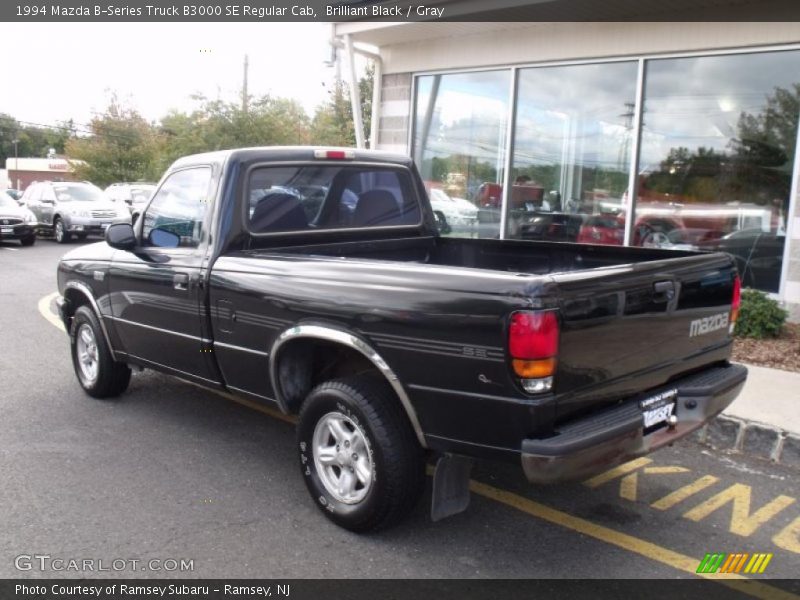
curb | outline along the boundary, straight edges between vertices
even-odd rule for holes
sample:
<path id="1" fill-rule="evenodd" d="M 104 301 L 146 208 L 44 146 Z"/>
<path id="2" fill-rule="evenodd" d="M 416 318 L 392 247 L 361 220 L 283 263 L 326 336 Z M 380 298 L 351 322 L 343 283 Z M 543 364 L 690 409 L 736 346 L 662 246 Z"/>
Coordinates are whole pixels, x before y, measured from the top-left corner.
<path id="1" fill-rule="evenodd" d="M 793 467 L 800 467 L 800 436 L 772 426 L 729 416 L 720 415 L 693 434 L 694 440 L 713 449 L 748 455 Z"/>

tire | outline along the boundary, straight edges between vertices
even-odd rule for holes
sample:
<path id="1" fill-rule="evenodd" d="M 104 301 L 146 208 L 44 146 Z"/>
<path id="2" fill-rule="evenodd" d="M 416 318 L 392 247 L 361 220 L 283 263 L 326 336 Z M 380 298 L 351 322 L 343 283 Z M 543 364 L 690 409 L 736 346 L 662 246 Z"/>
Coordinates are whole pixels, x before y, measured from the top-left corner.
<path id="1" fill-rule="evenodd" d="M 107 344 L 97 317 L 91 308 L 82 305 L 76 311 L 72 321 L 70 336 L 71 352 L 74 370 L 81 386 L 90 396 L 97 398 L 107 398 L 119 396 L 127 389 L 131 375 L 131 370 L 127 365 L 114 360 Z"/>
<path id="2" fill-rule="evenodd" d="M 67 243 L 70 241 L 71 237 L 70 233 L 66 230 L 62 219 L 57 217 L 54 222 L 53 227 L 53 232 L 55 239 L 57 243 Z"/>
<path id="3" fill-rule="evenodd" d="M 36 240 L 36 235 L 34 234 L 24 238 L 19 239 L 22 246 L 28 247 L 33 246 Z"/>
<path id="4" fill-rule="evenodd" d="M 390 387 L 379 376 L 361 375 L 326 382 L 313 389 L 303 404 L 298 420 L 297 437 L 301 471 L 312 499 L 326 517 L 338 525 L 353 532 L 365 532 L 388 528 L 406 516 L 416 505 L 423 491 L 425 480 L 425 457 L 406 415 Z M 355 483 L 335 491 L 337 475 Z M 341 493 L 345 488 L 352 493 Z M 333 434 L 339 428 L 339 437 Z"/>

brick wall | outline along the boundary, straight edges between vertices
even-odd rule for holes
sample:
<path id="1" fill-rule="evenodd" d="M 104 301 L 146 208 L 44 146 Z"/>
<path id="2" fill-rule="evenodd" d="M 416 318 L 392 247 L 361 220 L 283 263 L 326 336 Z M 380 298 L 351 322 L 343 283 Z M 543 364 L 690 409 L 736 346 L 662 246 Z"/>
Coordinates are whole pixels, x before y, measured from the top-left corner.
<path id="1" fill-rule="evenodd" d="M 381 102 L 381 108 L 378 138 L 378 149 L 405 154 L 409 153 L 408 143 L 411 109 L 411 91 L 412 75 L 407 73 L 384 75 L 382 79 Z"/>

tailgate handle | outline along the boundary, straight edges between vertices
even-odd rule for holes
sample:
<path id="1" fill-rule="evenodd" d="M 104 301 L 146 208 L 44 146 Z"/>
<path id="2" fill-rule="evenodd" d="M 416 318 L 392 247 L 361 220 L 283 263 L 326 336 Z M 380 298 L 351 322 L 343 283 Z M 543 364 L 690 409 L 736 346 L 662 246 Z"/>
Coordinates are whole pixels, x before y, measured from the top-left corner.
<path id="1" fill-rule="evenodd" d="M 662 281 L 654 283 L 654 291 L 655 293 L 653 299 L 656 302 L 669 302 L 675 297 L 675 285 L 673 281 L 669 280 L 667 281 Z"/>

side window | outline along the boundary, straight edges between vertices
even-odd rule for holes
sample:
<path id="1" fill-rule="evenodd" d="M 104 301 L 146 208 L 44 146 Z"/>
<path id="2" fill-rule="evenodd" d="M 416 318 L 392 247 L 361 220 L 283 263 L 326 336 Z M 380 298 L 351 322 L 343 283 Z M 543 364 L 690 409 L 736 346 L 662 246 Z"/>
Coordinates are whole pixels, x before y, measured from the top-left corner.
<path id="1" fill-rule="evenodd" d="M 212 172 L 209 167 L 198 167 L 178 171 L 167 178 L 157 192 L 144 215 L 143 236 L 143 243 L 150 246 L 161 247 L 178 247 L 193 248 L 199 246 L 205 217 Z"/>
<path id="2" fill-rule="evenodd" d="M 41 200 L 44 201 L 55 202 L 56 198 L 55 194 L 53 190 L 50 186 L 46 185 L 41 187 Z"/>
<path id="3" fill-rule="evenodd" d="M 36 195 L 38 194 L 37 190 L 38 186 L 34 184 L 28 187 L 23 194 L 21 199 L 24 203 L 29 204 L 36 200 Z"/>

